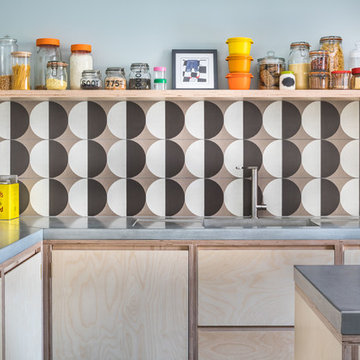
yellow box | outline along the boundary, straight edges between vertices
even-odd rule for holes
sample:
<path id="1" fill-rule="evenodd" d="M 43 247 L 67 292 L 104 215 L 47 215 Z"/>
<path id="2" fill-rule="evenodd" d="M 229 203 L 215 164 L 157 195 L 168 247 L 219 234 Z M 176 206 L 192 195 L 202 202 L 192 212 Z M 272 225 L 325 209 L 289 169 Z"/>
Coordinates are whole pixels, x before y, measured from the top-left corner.
<path id="1" fill-rule="evenodd" d="M 19 217 L 19 184 L 16 175 L 12 175 L 8 176 L 0 176 L 0 220 L 7 220 L 14 219 Z"/>

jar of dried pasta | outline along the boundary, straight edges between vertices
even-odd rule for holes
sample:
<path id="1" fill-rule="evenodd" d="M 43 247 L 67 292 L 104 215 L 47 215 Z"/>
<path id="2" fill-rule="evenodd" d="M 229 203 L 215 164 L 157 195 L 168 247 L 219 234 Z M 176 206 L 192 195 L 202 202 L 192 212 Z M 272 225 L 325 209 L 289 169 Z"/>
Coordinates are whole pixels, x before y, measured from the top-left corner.
<path id="1" fill-rule="evenodd" d="M 11 52 L 12 60 L 12 75 L 11 88 L 14 90 L 30 90 L 30 62 L 31 52 L 21 51 Z"/>
<path id="2" fill-rule="evenodd" d="M 331 73 L 334 71 L 340 71 L 344 70 L 344 57 L 342 47 L 342 38 L 339 36 L 328 36 L 320 38 L 320 48 L 329 52 L 329 72 Z"/>

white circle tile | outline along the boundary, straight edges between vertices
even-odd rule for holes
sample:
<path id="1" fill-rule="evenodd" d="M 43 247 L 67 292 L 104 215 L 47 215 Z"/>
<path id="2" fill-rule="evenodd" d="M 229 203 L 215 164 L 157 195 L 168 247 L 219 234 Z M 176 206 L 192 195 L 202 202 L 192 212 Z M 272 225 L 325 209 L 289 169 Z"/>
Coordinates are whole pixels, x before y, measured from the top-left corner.
<path id="1" fill-rule="evenodd" d="M 229 183 L 224 192 L 224 203 L 229 212 L 236 216 L 243 216 L 243 179 L 237 179 Z"/>
<path id="2" fill-rule="evenodd" d="M 306 211 L 310 214 L 314 216 L 320 216 L 321 214 L 321 179 L 314 179 L 310 181 L 304 186 L 304 187 L 302 191 L 302 203 Z"/>
<path id="3" fill-rule="evenodd" d="M 268 134 L 275 138 L 280 139 L 282 138 L 282 101 L 278 101 L 271 103 L 265 110 L 263 114 L 263 125 Z"/>
<path id="4" fill-rule="evenodd" d="M 146 125 L 151 134 L 160 139 L 165 139 L 165 101 L 159 101 L 151 106 L 147 113 L 146 118 Z"/>
<path id="5" fill-rule="evenodd" d="M 159 140 L 152 144 L 149 148 L 146 155 L 146 163 L 149 169 L 155 176 L 160 177 L 165 177 L 165 162 L 166 160 L 165 155 L 165 151 L 166 145 L 165 140 Z"/>
<path id="6" fill-rule="evenodd" d="M 243 106 L 243 101 L 239 101 L 232 103 L 226 110 L 224 116 L 224 125 L 228 133 L 235 138 L 240 139 L 244 138 L 243 137 L 243 111 L 244 113 Z"/>
<path id="7" fill-rule="evenodd" d="M 82 139 L 86 139 L 88 134 L 88 102 L 87 104 L 86 100 L 75 105 L 71 110 L 69 114 L 69 127 L 73 134 Z"/>
<path id="8" fill-rule="evenodd" d="M 360 117 L 359 110 L 359 103 L 357 100 L 346 105 L 342 111 L 340 117 L 340 123 L 341 127 L 346 134 L 350 137 L 355 139 L 359 139 L 359 121 Z"/>
<path id="9" fill-rule="evenodd" d="M 36 213 L 42 216 L 49 216 L 49 179 L 42 179 L 34 184 L 30 192 L 30 202 L 32 207 Z"/>
<path id="10" fill-rule="evenodd" d="M 243 176 L 243 172 L 242 168 L 244 163 L 243 164 L 244 152 L 244 144 L 243 140 L 237 140 L 233 142 L 226 148 L 224 155 L 224 164 L 228 172 L 232 175 L 237 177 L 241 177 Z"/>
<path id="11" fill-rule="evenodd" d="M 304 168 L 307 172 L 310 175 L 314 177 L 320 177 L 321 175 L 321 141 L 319 140 L 315 140 L 311 142 L 304 148 L 304 149 L 302 153 L 302 164 Z"/>
<path id="12" fill-rule="evenodd" d="M 282 177 L 282 160 L 283 156 L 282 149 L 282 142 L 281 140 L 277 140 L 272 142 L 265 148 L 263 155 L 263 163 L 265 168 L 269 173 L 271 175 L 275 177 Z"/>
<path id="13" fill-rule="evenodd" d="M 88 183 L 87 179 L 81 179 L 73 184 L 69 192 L 69 204 L 72 209 L 77 215 L 82 216 L 87 216 L 88 214 Z"/>
<path id="14" fill-rule="evenodd" d="M 149 208 L 155 215 L 160 216 L 165 216 L 165 202 L 166 184 L 166 180 L 164 179 L 159 179 L 155 181 L 149 186 L 149 187 L 146 193 L 146 202 Z"/>
<path id="15" fill-rule="evenodd" d="M 88 144 L 87 140 L 81 140 L 74 144 L 71 148 L 69 152 L 69 165 L 72 171 L 77 175 L 81 177 L 86 178 L 88 177 Z"/>
<path id="16" fill-rule="evenodd" d="M 0 103 L 0 137 L 6 139 L 10 139 L 11 135 L 11 105 L 10 101 L 8 101 Z"/>
<path id="17" fill-rule="evenodd" d="M 203 179 L 198 179 L 189 184 L 189 185 L 186 190 L 185 195 L 185 202 L 187 207 L 194 215 L 199 216 L 204 216 L 204 211 L 205 193 L 204 195 L 205 187 L 205 183 Z"/>
<path id="18" fill-rule="evenodd" d="M 302 125 L 306 133 L 310 136 L 316 139 L 320 139 L 321 137 L 321 103 L 320 101 L 316 101 L 311 103 L 304 109 L 302 116 Z"/>
<path id="19" fill-rule="evenodd" d="M 112 134 L 120 139 L 126 139 L 127 113 L 127 108 L 126 101 L 122 101 L 113 105 L 110 110 L 107 116 L 107 124 Z"/>
<path id="20" fill-rule="evenodd" d="M 200 177 L 204 177 L 204 150 L 205 152 L 204 140 L 198 140 L 190 145 L 187 150 L 185 154 L 185 164 L 189 171 L 195 176 Z"/>
<path id="21" fill-rule="evenodd" d="M 185 115 L 185 125 L 190 134 L 199 139 L 203 139 L 204 137 L 205 130 L 204 129 L 204 115 L 205 117 L 204 103 L 202 100 L 191 105 L 188 109 Z"/>
<path id="22" fill-rule="evenodd" d="M 342 150 L 340 156 L 340 163 L 344 171 L 350 176 L 355 177 L 359 177 L 359 140 L 353 140 L 346 144 Z"/>
<path id="23" fill-rule="evenodd" d="M 263 193 L 263 198 L 264 202 L 267 206 L 267 209 L 272 215 L 277 216 L 282 216 L 282 179 L 275 179 L 266 185 L 266 186 Z"/>
<path id="24" fill-rule="evenodd" d="M 126 183 L 127 179 L 119 179 L 112 184 L 108 190 L 107 195 L 108 200 L 108 204 L 110 208 L 116 215 L 121 216 L 126 216 L 127 214 L 127 203 L 126 198 L 127 194 L 126 191 L 127 187 Z"/>
<path id="25" fill-rule="evenodd" d="M 126 140 L 120 140 L 118 141 L 112 145 L 108 152 L 107 156 L 107 160 L 109 168 L 115 175 L 119 177 L 126 178 L 127 176 L 127 168 L 126 164 L 127 156 L 127 144 Z"/>
<path id="26" fill-rule="evenodd" d="M 48 139 L 49 137 L 49 103 L 47 100 L 36 105 L 32 110 L 30 114 L 30 126 L 33 132 L 38 136 L 43 139 Z"/>
<path id="27" fill-rule="evenodd" d="M 49 142 L 48 140 L 44 140 L 39 142 L 35 145 L 31 151 L 30 156 L 30 164 L 32 168 L 36 173 L 38 175 L 42 177 L 49 177 Z"/>
<path id="28" fill-rule="evenodd" d="M 342 206 L 347 213 L 352 216 L 359 216 L 359 179 L 353 179 L 344 184 L 342 188 L 340 195 L 340 202 Z"/>

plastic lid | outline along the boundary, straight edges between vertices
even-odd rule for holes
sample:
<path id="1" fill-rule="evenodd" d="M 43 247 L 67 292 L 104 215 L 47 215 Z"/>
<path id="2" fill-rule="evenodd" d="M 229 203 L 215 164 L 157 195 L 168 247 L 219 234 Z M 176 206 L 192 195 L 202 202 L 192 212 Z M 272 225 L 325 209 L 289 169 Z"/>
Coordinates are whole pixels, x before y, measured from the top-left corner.
<path id="1" fill-rule="evenodd" d="M 294 72 L 292 71 L 283 71 L 279 74 L 283 75 L 281 74 L 294 74 Z"/>
<path id="2" fill-rule="evenodd" d="M 307 42 L 303 41 L 299 41 L 297 42 L 292 42 L 290 45 L 291 48 L 296 47 L 302 46 L 305 47 L 310 48 L 310 44 Z"/>
<path id="3" fill-rule="evenodd" d="M 157 66 L 159 67 L 154 67 L 153 70 L 156 71 L 162 72 L 166 71 L 166 67 L 165 67 Z"/>
<path id="4" fill-rule="evenodd" d="M 230 42 L 251 42 L 249 43 L 253 44 L 253 40 L 251 38 L 245 37 L 231 37 L 233 38 L 228 38 L 226 42 L 227 45 Z"/>
<path id="5" fill-rule="evenodd" d="M 330 76 L 330 73 L 328 72 L 321 72 L 315 71 L 317 72 L 310 72 L 309 75 L 312 76 L 323 77 Z"/>
<path id="6" fill-rule="evenodd" d="M 336 71 L 332 71 L 332 74 L 351 74 L 351 71 L 342 70 L 338 71 L 340 70 Z"/>
<path id="7" fill-rule="evenodd" d="M 10 37 L 10 36 L 7 35 L 2 38 L 0 38 L 0 43 L 5 44 L 9 44 L 16 43 L 17 41 L 17 40 Z"/>
<path id="8" fill-rule="evenodd" d="M 352 70 L 352 74 L 360 74 L 360 67 L 356 67 L 358 68 L 353 68 Z"/>
<path id="9" fill-rule="evenodd" d="M 51 45 L 59 47 L 60 45 L 60 41 L 59 39 L 51 38 L 38 38 L 36 41 L 36 46 L 42 46 Z"/>
<path id="10" fill-rule="evenodd" d="M 257 61 L 262 64 L 274 64 L 285 63 L 285 59 L 280 57 L 275 57 L 275 52 L 273 51 L 268 51 L 266 57 L 260 58 Z"/>
<path id="11" fill-rule="evenodd" d="M 154 79 L 154 83 L 167 83 L 167 80 L 165 79 Z"/>
<path id="12" fill-rule="evenodd" d="M 250 73 L 230 73 L 225 76 L 226 78 L 237 77 L 249 77 L 253 78 L 253 75 Z"/>
<path id="13" fill-rule="evenodd" d="M 241 59 L 247 60 L 247 59 L 251 61 L 253 61 L 253 58 L 251 56 L 243 55 L 229 55 L 226 59 L 226 61 L 237 59 L 235 60 L 243 60 Z"/>
<path id="14" fill-rule="evenodd" d="M 105 70 L 110 72 L 112 71 L 116 72 L 120 72 L 124 71 L 124 68 L 122 67 L 109 67 Z"/>
<path id="15" fill-rule="evenodd" d="M 91 52 L 92 50 L 92 49 L 91 45 L 87 44 L 75 44 L 71 45 L 71 52 L 82 51 L 87 52 Z"/>
<path id="16" fill-rule="evenodd" d="M 11 55 L 15 57 L 20 57 L 27 58 L 31 56 L 32 54 L 31 52 L 23 51 L 15 51 L 17 52 L 12 52 Z"/>
<path id="17" fill-rule="evenodd" d="M 331 41 L 342 41 L 342 38 L 339 36 L 323 36 L 325 37 L 321 37 L 320 42 L 321 43 Z"/>

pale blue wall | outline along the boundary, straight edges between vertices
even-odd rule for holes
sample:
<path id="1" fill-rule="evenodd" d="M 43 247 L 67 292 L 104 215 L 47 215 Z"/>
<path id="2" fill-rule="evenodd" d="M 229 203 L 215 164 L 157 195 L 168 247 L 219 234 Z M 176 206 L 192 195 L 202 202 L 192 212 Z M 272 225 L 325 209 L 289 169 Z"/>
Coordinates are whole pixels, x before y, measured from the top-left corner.
<path id="1" fill-rule="evenodd" d="M 147 62 L 151 65 L 167 65 L 169 79 L 171 64 L 171 48 L 218 48 L 219 64 L 219 85 L 223 88 L 228 87 L 224 77 L 228 71 L 225 59 L 227 52 L 226 38 L 234 36 L 250 36 L 255 42 L 251 54 L 255 59 L 264 56 L 267 50 L 272 49 L 279 55 L 287 57 L 291 41 L 308 40 L 314 48 L 318 47 L 319 38 L 324 35 L 342 35 L 346 61 L 355 41 L 360 39 L 360 0 L 327 1 L 323 0 L 260 0 L 256 1 L 232 0 L 150 0 L 105 0 L 101 1 L 79 0 L 63 0 L 55 2 L 47 0 L 19 0 L 15 1 L 3 0 L 1 4 L 1 33 L 10 35 L 18 39 L 20 49 L 33 51 L 36 37 L 58 37 L 61 41 L 64 58 L 68 61 L 70 43 L 92 43 L 95 66 L 103 72 L 107 66 L 125 66 L 128 74 L 129 63 L 141 61 Z"/>

